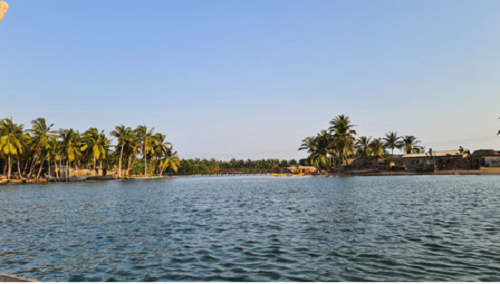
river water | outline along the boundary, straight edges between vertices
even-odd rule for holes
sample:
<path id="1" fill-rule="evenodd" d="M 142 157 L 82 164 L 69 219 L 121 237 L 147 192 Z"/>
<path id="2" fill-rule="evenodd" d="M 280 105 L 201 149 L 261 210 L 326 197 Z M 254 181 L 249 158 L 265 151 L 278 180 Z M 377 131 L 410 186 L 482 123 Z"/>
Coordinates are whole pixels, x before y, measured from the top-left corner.
<path id="1" fill-rule="evenodd" d="M 0 273 L 29 277 L 45 281 L 370 281 L 500 281 L 500 176 L 419 176 L 323 178 L 286 178 L 249 176 L 245 177 L 195 177 L 149 180 L 130 180 L 29 185 L 0 185 Z"/>

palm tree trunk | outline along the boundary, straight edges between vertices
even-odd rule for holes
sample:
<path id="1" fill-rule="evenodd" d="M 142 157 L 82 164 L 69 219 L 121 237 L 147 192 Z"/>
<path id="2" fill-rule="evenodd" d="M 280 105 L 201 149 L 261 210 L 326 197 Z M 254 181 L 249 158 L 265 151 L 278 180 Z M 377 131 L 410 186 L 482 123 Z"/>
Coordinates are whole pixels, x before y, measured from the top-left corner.
<path id="1" fill-rule="evenodd" d="M 346 162 L 346 171 L 347 173 L 349 169 L 348 156 L 347 154 L 344 155 Z"/>
<path id="2" fill-rule="evenodd" d="M 130 170 L 132 163 L 132 156 L 131 153 L 128 157 L 127 172 L 127 176 L 131 175 L 130 174 Z"/>
<path id="3" fill-rule="evenodd" d="M 28 156 L 24 169 L 23 170 L 23 177 L 26 173 L 29 165 L 30 160 Z"/>
<path id="4" fill-rule="evenodd" d="M 39 170 L 36 178 L 38 180 L 40 176 L 41 172 L 43 168 L 43 161 L 44 163 L 43 159 L 40 164 Z"/>
<path id="5" fill-rule="evenodd" d="M 54 171 L 56 176 L 56 180 L 59 181 L 60 177 L 59 179 L 58 167 L 57 169 L 57 162 L 55 158 L 54 161 L 54 167 L 55 165 Z"/>
<path id="6" fill-rule="evenodd" d="M 93 159 L 93 164 L 94 176 L 98 175 L 96 173 L 96 160 L 95 155 Z"/>
<path id="7" fill-rule="evenodd" d="M 121 148 L 119 161 L 118 178 L 121 178 L 122 176 L 122 163 L 124 147 L 124 143 L 123 145 L 122 143 Z"/>
<path id="8" fill-rule="evenodd" d="M 66 172 L 66 179 L 67 177 L 66 181 L 69 181 L 69 159 L 66 160 L 67 164 L 66 167 L 67 165 Z"/>
<path id="9" fill-rule="evenodd" d="M 29 176 L 31 176 L 31 174 L 35 167 L 37 162 L 38 162 L 38 158 L 39 156 L 40 155 L 36 154 L 30 167 L 30 169 L 28 175 Z"/>
<path id="10" fill-rule="evenodd" d="M 59 169 L 58 167 L 57 172 L 61 175 L 62 164 L 62 160 L 60 156 L 59 161 Z"/>
<path id="11" fill-rule="evenodd" d="M 137 158 L 137 157 L 134 156 L 132 160 L 131 166 L 133 169 L 133 165 L 134 165 Z M 133 170 L 132 168 L 131 170 Z"/>
<path id="12" fill-rule="evenodd" d="M 100 159 L 100 163 L 101 175 L 104 175 L 104 170 L 102 164 L 102 159 Z"/>
<path id="13" fill-rule="evenodd" d="M 21 172 L 21 167 L 20 160 L 19 156 L 21 155 L 17 155 L 17 162 L 18 172 L 17 170 L 18 174 L 18 176 L 21 180 L 22 179 Z"/>
<path id="14" fill-rule="evenodd" d="M 11 162 L 12 164 L 11 158 L 11 154 L 9 154 L 8 157 L 8 174 L 7 179 L 10 180 L 11 176 L 11 165 L 12 167 Z"/>
<path id="15" fill-rule="evenodd" d="M 146 178 L 147 174 L 147 158 L 145 154 L 144 157 L 145 171 L 144 175 Z"/>

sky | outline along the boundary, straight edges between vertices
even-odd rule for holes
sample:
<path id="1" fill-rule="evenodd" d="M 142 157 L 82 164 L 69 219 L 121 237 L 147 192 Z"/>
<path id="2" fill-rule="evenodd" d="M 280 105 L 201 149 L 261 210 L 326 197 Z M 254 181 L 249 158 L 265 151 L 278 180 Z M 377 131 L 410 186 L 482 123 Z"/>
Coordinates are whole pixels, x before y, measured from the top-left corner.
<path id="1" fill-rule="evenodd" d="M 28 125 L 33 118 L 44 117 L 58 128 L 72 127 L 81 131 L 94 127 L 108 131 L 121 124 L 128 126 L 147 125 L 165 134 L 182 158 L 273 158 L 288 159 L 305 157 L 307 153 L 297 151 L 302 139 L 329 127 L 329 120 L 340 114 L 349 115 L 359 135 L 379 137 L 390 131 L 417 136 L 425 147 L 434 150 L 500 148 L 500 137 L 495 136 L 500 126 L 500 1 L 445 1 L 372 1 L 266 0 L 238 1 L 230 0 L 128 1 L 6 0 L 11 5 L 0 25 L 0 117 L 13 117 L 14 121 Z"/>

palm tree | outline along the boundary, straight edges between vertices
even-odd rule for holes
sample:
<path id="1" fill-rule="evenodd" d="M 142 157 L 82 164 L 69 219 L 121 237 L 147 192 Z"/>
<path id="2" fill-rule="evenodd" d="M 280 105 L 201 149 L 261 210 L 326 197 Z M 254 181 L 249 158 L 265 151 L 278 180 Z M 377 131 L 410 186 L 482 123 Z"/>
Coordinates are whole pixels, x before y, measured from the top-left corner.
<path id="1" fill-rule="evenodd" d="M 0 128 L 0 150 L 7 156 L 8 160 L 8 174 L 7 178 L 9 181 L 11 177 L 12 163 L 12 156 L 16 156 L 16 159 L 23 151 L 23 143 L 27 138 L 23 131 L 23 125 L 21 124 L 19 125 L 12 122 L 12 119 L 7 118 L 1 121 Z M 18 161 L 18 173 L 20 179 L 21 177 L 20 169 L 22 167 Z"/>
<path id="2" fill-rule="evenodd" d="M 153 132 L 154 128 L 153 128 L 148 131 L 147 127 L 145 126 L 138 126 L 135 131 L 138 141 L 140 141 L 141 149 L 141 153 L 144 159 L 145 168 L 144 169 L 144 176 L 147 176 L 147 156 L 151 153 L 153 144 L 154 137 Z"/>
<path id="3" fill-rule="evenodd" d="M 93 169 L 96 173 L 96 161 L 100 159 L 101 171 L 102 169 L 102 160 L 106 158 L 106 154 L 108 149 L 109 142 L 106 137 L 103 129 L 100 133 L 96 128 L 91 128 L 83 134 L 83 139 L 84 143 L 85 143 L 81 149 L 83 151 L 87 150 L 91 153 L 93 160 Z"/>
<path id="4" fill-rule="evenodd" d="M 168 152 L 172 150 L 170 149 L 172 144 L 169 142 L 165 141 L 166 137 L 164 134 L 158 132 L 154 135 L 153 146 L 153 154 L 155 154 L 156 158 L 157 161 L 161 161 L 163 158 L 167 158 Z M 163 163 L 160 162 L 155 168 L 157 169 L 158 166 L 160 166 L 160 175 L 163 171 Z"/>
<path id="5" fill-rule="evenodd" d="M 410 135 L 408 136 L 404 136 L 402 140 L 404 152 L 406 154 L 416 153 L 420 153 L 423 149 L 424 148 L 418 145 L 418 144 L 422 142 L 415 137 L 415 136 Z"/>
<path id="6" fill-rule="evenodd" d="M 364 158 L 366 160 L 370 159 L 369 158 L 370 151 L 371 137 L 361 136 L 360 136 L 356 142 L 355 146 L 356 148 L 357 155 Z"/>
<path id="7" fill-rule="evenodd" d="M 38 162 L 43 150 L 45 149 L 47 145 L 49 140 L 56 137 L 56 132 L 51 130 L 54 124 L 47 125 L 45 118 L 39 118 L 31 121 L 32 125 L 32 129 L 26 131 L 31 134 L 31 138 L 29 140 L 29 144 L 31 145 L 31 149 L 35 154 L 33 158 L 32 164 L 29 171 L 28 176 L 31 176 L 31 173 Z M 44 161 L 42 160 L 38 171 L 37 178 L 38 179 L 42 170 Z"/>
<path id="8" fill-rule="evenodd" d="M 176 152 L 172 152 L 172 148 L 168 148 L 167 152 L 166 153 L 165 158 L 162 163 L 162 167 L 161 174 L 163 174 L 163 171 L 169 169 L 175 173 L 177 173 L 178 170 L 180 166 L 180 161 L 179 157 Z M 215 161 L 211 161 L 213 166 L 217 166 L 213 163 Z"/>
<path id="9" fill-rule="evenodd" d="M 61 149 L 58 141 L 54 138 L 53 138 L 48 141 L 48 142 L 46 146 L 46 154 L 45 158 L 47 161 L 48 171 L 50 174 L 50 162 L 53 161 L 54 165 L 54 169 L 56 176 L 57 180 L 59 180 L 59 174 L 57 168 L 57 162 L 60 158 Z M 40 174 L 40 172 L 37 177 L 38 180 Z"/>
<path id="10" fill-rule="evenodd" d="M 380 138 L 376 138 L 375 140 L 374 138 L 370 144 L 370 150 L 373 157 L 378 158 L 382 157 L 384 153 L 385 149 L 385 145 L 384 144 Z"/>
<path id="11" fill-rule="evenodd" d="M 126 132 L 124 148 L 124 154 L 128 157 L 127 168 L 127 175 L 129 175 L 134 162 L 135 162 L 136 157 L 138 150 L 140 146 L 140 142 L 137 138 L 136 134 L 133 130 L 129 128 Z"/>
<path id="12" fill-rule="evenodd" d="M 119 146 L 120 150 L 120 153 L 118 165 L 118 177 L 121 178 L 122 176 L 122 162 L 123 158 L 124 148 L 127 142 L 127 140 L 131 130 L 131 128 L 120 125 L 122 126 L 117 126 L 116 125 L 115 130 L 111 131 L 110 135 L 116 138 L 117 138 L 117 149 Z"/>
<path id="13" fill-rule="evenodd" d="M 333 138 L 332 135 L 325 130 L 322 130 L 317 136 L 313 137 L 308 137 L 304 139 L 302 144 L 299 150 L 306 150 L 309 154 L 308 159 L 310 163 L 316 165 L 320 168 L 325 168 L 327 169 L 331 166 L 331 162 L 328 156 L 329 154 L 333 154 L 331 146 Z"/>
<path id="14" fill-rule="evenodd" d="M 339 115 L 330 121 L 331 126 L 329 129 L 333 136 L 335 140 L 335 147 L 339 153 L 342 164 L 345 159 L 348 168 L 348 160 L 349 156 L 353 154 L 356 131 L 352 128 L 356 125 L 352 125 L 350 120 L 348 116 L 343 115 Z"/>
<path id="15" fill-rule="evenodd" d="M 66 129 L 59 129 L 59 135 L 61 139 L 61 145 L 62 151 L 66 157 L 66 178 L 70 178 L 69 177 L 70 162 L 76 162 L 78 158 L 82 155 L 81 151 L 82 145 L 79 132 L 74 130 L 72 128 L 68 130 Z"/>
<path id="16" fill-rule="evenodd" d="M 401 142 L 401 137 L 397 135 L 397 132 L 391 132 L 393 131 L 389 132 L 388 132 L 384 138 L 383 138 L 385 146 L 390 149 L 391 149 L 391 156 L 395 155 L 394 154 L 394 149 L 401 149 L 402 145 L 403 146 Z"/>

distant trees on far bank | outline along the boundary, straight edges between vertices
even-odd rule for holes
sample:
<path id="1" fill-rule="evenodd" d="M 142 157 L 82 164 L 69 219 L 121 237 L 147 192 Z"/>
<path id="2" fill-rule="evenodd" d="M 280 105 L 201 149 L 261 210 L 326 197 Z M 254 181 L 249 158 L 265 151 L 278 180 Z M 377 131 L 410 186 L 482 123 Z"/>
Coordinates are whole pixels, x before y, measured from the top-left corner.
<path id="1" fill-rule="evenodd" d="M 307 160 L 305 159 L 298 161 L 294 159 L 290 160 L 269 159 L 253 160 L 248 159 L 244 160 L 231 159 L 230 161 L 224 161 L 213 159 L 181 159 L 178 173 L 182 175 L 212 174 L 235 173 L 251 174 L 272 173 L 277 173 L 281 172 L 290 166 L 299 165 L 307 165 Z"/>

